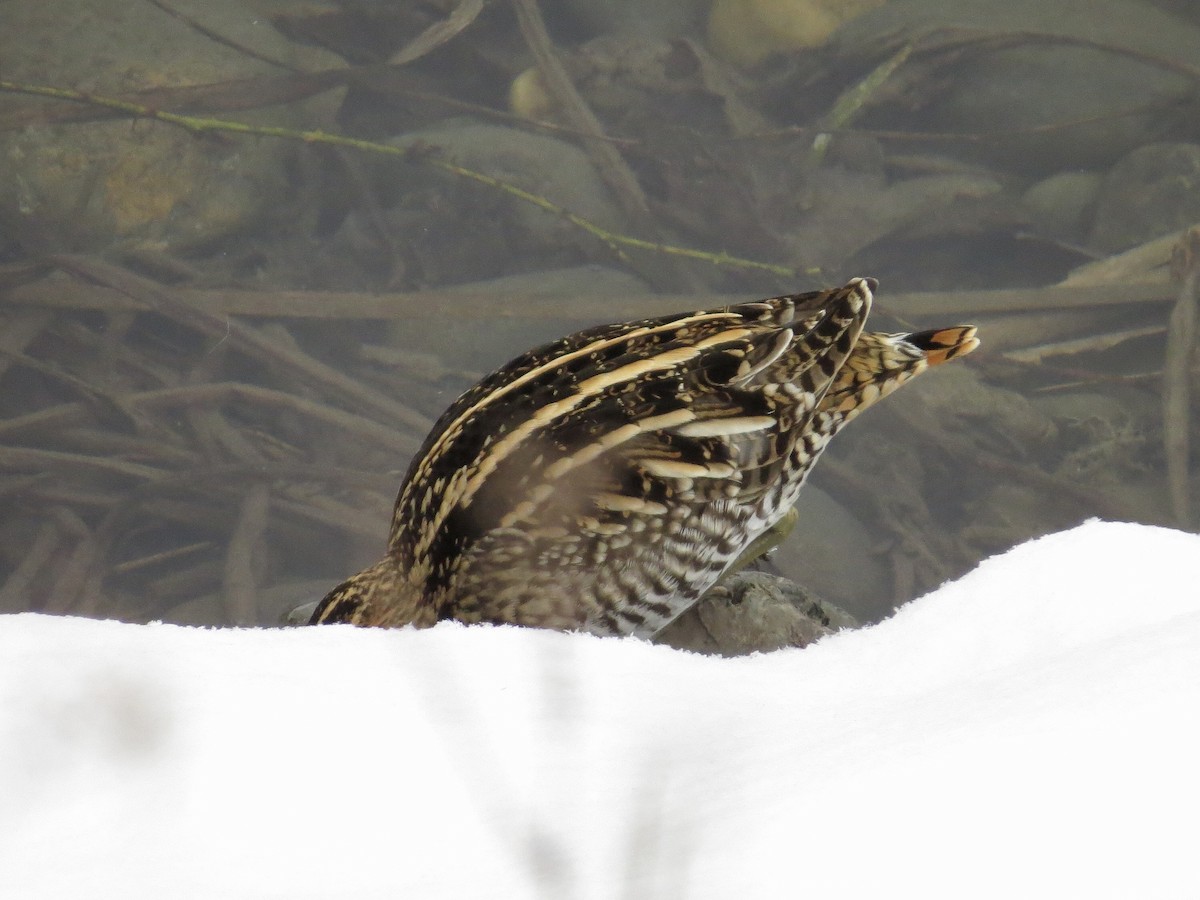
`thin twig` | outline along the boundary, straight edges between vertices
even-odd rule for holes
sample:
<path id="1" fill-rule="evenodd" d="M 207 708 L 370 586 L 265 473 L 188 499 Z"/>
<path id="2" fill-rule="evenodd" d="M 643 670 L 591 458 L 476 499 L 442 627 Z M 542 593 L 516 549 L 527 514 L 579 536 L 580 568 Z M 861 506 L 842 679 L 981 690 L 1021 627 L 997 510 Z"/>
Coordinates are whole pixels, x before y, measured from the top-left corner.
<path id="1" fill-rule="evenodd" d="M 270 492 L 266 484 L 261 482 L 252 486 L 245 494 L 239 507 L 236 527 L 230 537 L 224 572 L 225 608 L 228 620 L 233 624 L 245 626 L 259 624 L 258 602 L 256 598 L 258 583 L 255 565 L 255 557 L 261 557 L 263 536 L 267 529 L 270 504 Z"/>
<path id="2" fill-rule="evenodd" d="M 639 182 L 615 145 L 605 138 L 603 126 L 574 86 L 553 45 L 535 0 L 512 0 L 519 26 L 548 90 L 570 125 L 586 136 L 582 142 L 600 177 L 612 191 L 623 211 L 635 228 L 651 239 L 651 246 L 659 243 L 660 229 L 651 212 L 649 203 Z M 690 271 L 680 269 L 667 274 L 666 282 L 654 271 L 644 273 L 661 287 L 699 288 L 703 286 Z"/>
<path id="3" fill-rule="evenodd" d="M 1127 340 L 1161 334 L 1165 329 L 1157 324 L 1139 327 L 1122 329 L 1065 340 L 1043 342 L 1038 345 L 1005 351 L 1006 358 L 1026 363 L 1039 363 L 1053 356 L 1069 355 L 1087 352 L 1099 352 L 1110 349 Z"/>
<path id="4" fill-rule="evenodd" d="M 840 94 L 833 106 L 818 125 L 818 133 L 814 135 L 807 162 L 814 170 L 822 162 L 828 149 L 831 133 L 844 128 L 859 115 L 884 84 L 909 57 L 913 49 L 912 44 L 905 44 L 894 54 L 875 68 L 865 77 Z"/>
<path id="5" fill-rule="evenodd" d="M 102 471 L 143 481 L 155 481 L 165 473 L 161 469 L 112 458 L 23 447 L 0 446 L 0 469 L 33 469 L 39 471 L 58 469 L 66 472 L 81 471 Z"/>
<path id="6" fill-rule="evenodd" d="M 188 27 L 212 41 L 251 58 L 258 60 L 268 65 L 295 72 L 299 70 L 294 66 L 264 54 L 233 39 L 205 25 L 197 19 L 178 10 L 161 0 L 147 0 L 153 5 L 169 16 L 176 18 L 185 23 Z"/>
<path id="7" fill-rule="evenodd" d="M 197 541 L 191 543 L 132 559 L 113 565 L 111 571 L 115 575 L 128 575 L 149 568 L 177 561 L 181 558 L 208 551 L 213 549 L 215 545 L 210 541 Z"/>
<path id="8" fill-rule="evenodd" d="M 411 149 L 314 130 L 301 130 L 185 115 L 122 99 L 51 86 L 27 84 L 0 79 L 0 91 L 46 97 L 86 104 L 121 115 L 154 120 L 184 128 L 194 133 L 230 133 L 287 139 L 308 143 L 350 147 L 366 152 L 390 156 L 444 170 L 454 175 L 481 183 L 558 216 L 614 248 L 626 247 L 701 261 L 722 267 L 762 271 L 788 278 L 795 278 L 813 271 L 732 256 L 723 252 L 713 252 L 669 245 L 658 241 L 635 238 L 609 230 L 545 198 L 497 178 L 457 165 L 430 152 L 415 155 Z M 339 71 L 331 74 L 341 77 L 345 74 Z"/>
<path id="9" fill-rule="evenodd" d="M 418 59 L 450 40 L 475 21 L 483 7 L 483 0 L 461 0 L 446 18 L 438 21 L 428 27 L 391 57 L 389 62 L 394 65 L 405 65 Z"/>
<path id="10" fill-rule="evenodd" d="M 0 589 L 0 612 L 16 612 L 31 608 L 30 588 L 60 545 L 61 539 L 58 529 L 52 521 L 44 521 L 39 528 L 32 542 L 22 549 L 21 560 Z"/>
<path id="11" fill-rule="evenodd" d="M 127 271 L 91 258 L 66 255 L 51 258 L 60 267 L 80 277 L 106 285 L 128 296 L 148 309 L 162 314 L 182 324 L 219 339 L 228 339 L 233 346 L 255 358 L 264 359 L 309 383 L 317 385 L 334 395 L 425 433 L 432 424 L 426 417 L 298 350 L 284 346 L 278 341 L 268 339 L 251 325 L 203 311 L 184 302 L 169 289 Z"/>
<path id="12" fill-rule="evenodd" d="M 0 377 L 1 379 L 20 354 L 44 332 L 53 321 L 55 315 L 46 309 L 29 309 L 8 318 L 0 329 Z"/>
<path id="13" fill-rule="evenodd" d="M 96 534 L 72 509 L 61 507 L 54 511 L 55 519 L 63 533 L 78 538 L 77 542 L 57 571 L 57 577 L 48 594 L 44 608 L 46 612 L 61 613 L 76 611 L 82 600 L 81 595 L 90 575 L 100 564 L 104 555 L 96 539 Z"/>
<path id="14" fill-rule="evenodd" d="M 1175 253 L 1175 270 L 1181 280 L 1178 300 L 1170 316 L 1162 385 L 1163 435 L 1172 512 L 1176 523 L 1183 528 L 1191 528 L 1190 452 L 1191 362 L 1197 346 L 1197 306 L 1200 301 L 1200 226 L 1189 231 Z"/>
<path id="15" fill-rule="evenodd" d="M 1187 234 L 1187 228 L 1149 241 L 1119 253 L 1083 265 L 1070 272 L 1059 286 L 1077 288 L 1092 286 L 1128 286 L 1145 282 L 1166 282 L 1173 252 Z"/>
<path id="16" fill-rule="evenodd" d="M 209 290 L 173 288 L 180 301 L 214 316 L 338 319 L 451 319 L 458 320 L 563 318 L 563 296 L 452 288 L 385 293 L 281 290 L 273 291 L 234 289 Z M 1037 312 L 1055 309 L 1080 309 L 1173 302 L 1173 292 L 1165 276 L 1161 280 L 989 290 L 968 289 L 939 292 L 880 293 L 878 300 L 880 310 L 911 317 L 938 317 L 948 315 Z M 583 322 L 628 319 L 701 308 L 714 308 L 758 298 L 745 295 L 694 293 L 628 294 L 580 294 L 571 298 L 571 316 Z M 102 286 L 74 284 L 53 278 L 4 291 L 0 297 L 10 305 L 113 311 L 145 308 L 125 295 Z"/>
<path id="17" fill-rule="evenodd" d="M 612 190 L 623 209 L 635 222 L 648 220 L 650 210 L 645 194 L 624 160 L 607 141 L 591 139 L 603 137 L 603 126 L 578 92 L 558 57 L 535 0 L 514 0 L 513 4 L 522 34 L 548 90 L 572 126 L 587 137 L 583 141 L 601 177 Z"/>

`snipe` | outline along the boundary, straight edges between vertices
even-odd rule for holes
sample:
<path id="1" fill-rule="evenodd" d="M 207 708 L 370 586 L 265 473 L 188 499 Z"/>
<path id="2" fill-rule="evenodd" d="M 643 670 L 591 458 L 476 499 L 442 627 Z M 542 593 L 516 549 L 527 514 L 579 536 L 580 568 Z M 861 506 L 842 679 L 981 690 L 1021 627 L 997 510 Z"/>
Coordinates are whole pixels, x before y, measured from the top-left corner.
<path id="1" fill-rule="evenodd" d="M 978 344 L 972 326 L 907 334 L 863 333 L 876 281 L 858 278 L 839 289 L 778 297 L 725 308 L 591 328 L 522 355 L 465 392 L 441 417 L 410 465 L 395 506 L 385 559 L 335 588 L 317 607 L 311 622 L 427 626 L 445 618 L 650 637 L 678 616 L 713 585 L 751 542 L 786 514 L 796 500 L 807 473 L 835 433 L 859 413 L 926 368 L 972 351 Z"/>

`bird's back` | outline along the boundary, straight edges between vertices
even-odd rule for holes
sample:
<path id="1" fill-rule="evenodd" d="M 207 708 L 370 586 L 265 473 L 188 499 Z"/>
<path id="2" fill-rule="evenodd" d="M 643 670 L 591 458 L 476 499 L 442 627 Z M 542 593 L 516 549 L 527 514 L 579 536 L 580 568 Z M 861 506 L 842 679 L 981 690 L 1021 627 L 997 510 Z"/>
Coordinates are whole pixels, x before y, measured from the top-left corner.
<path id="1" fill-rule="evenodd" d="M 502 622 L 616 634 L 654 634 L 699 598 L 755 538 L 787 512 L 795 501 L 805 475 L 836 430 L 862 407 L 928 364 L 925 350 L 896 336 L 872 335 L 859 346 L 875 283 L 859 278 L 836 290 L 786 296 L 725 308 L 589 329 L 523 355 L 469 390 L 442 416 L 411 465 L 396 503 L 387 558 L 380 565 L 400 581 L 395 602 L 348 603 L 326 598 L 314 621 L 347 620 L 367 624 L 427 624 L 438 619 Z"/>

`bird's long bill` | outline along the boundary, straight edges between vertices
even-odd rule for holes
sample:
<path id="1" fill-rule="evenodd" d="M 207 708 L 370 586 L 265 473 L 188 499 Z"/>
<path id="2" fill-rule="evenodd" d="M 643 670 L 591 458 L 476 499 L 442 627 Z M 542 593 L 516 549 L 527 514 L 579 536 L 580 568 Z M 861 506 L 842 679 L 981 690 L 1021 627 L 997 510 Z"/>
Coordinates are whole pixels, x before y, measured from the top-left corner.
<path id="1" fill-rule="evenodd" d="M 907 336 L 906 341 L 924 350 L 927 365 L 934 366 L 947 362 L 957 357 L 966 355 L 978 347 L 980 343 L 976 336 L 976 328 L 972 326 L 953 326 L 951 327 L 914 333 Z"/>

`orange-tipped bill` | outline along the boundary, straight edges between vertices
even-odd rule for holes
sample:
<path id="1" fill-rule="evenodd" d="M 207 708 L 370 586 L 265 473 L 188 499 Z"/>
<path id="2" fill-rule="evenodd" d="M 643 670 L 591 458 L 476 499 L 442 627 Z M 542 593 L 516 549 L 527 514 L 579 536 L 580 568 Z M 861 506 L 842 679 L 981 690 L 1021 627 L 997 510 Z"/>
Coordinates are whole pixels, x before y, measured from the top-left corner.
<path id="1" fill-rule="evenodd" d="M 919 347 L 925 352 L 927 365 L 931 366 L 938 365 L 968 354 L 978 347 L 980 343 L 976 336 L 976 326 L 954 326 L 946 328 L 912 334 L 907 337 L 907 341 Z"/>

